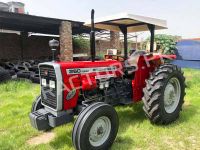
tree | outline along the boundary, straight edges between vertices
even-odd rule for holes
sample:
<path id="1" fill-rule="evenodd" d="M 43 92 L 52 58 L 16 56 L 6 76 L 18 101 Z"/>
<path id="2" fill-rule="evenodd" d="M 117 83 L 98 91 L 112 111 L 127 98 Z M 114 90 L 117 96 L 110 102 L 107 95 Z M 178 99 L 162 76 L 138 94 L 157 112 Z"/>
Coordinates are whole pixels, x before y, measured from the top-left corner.
<path id="1" fill-rule="evenodd" d="M 79 35 L 80 36 L 73 37 L 73 49 L 85 51 L 88 51 L 90 48 L 90 44 L 89 40 Z"/>
<path id="2" fill-rule="evenodd" d="M 155 35 L 155 41 L 157 46 L 156 47 L 156 52 L 164 54 L 175 54 L 176 47 L 176 43 L 180 38 L 179 36 L 175 36 L 163 34 L 159 34 Z M 143 49 L 146 49 L 147 42 L 148 44 L 150 41 L 150 37 L 148 37 L 145 41 L 143 45 Z"/>

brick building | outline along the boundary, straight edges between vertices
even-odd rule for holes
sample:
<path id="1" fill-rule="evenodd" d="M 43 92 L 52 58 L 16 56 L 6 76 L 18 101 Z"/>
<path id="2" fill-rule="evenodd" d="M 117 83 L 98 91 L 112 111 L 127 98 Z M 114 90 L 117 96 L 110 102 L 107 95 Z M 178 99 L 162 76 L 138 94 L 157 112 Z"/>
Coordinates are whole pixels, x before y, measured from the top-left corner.
<path id="1" fill-rule="evenodd" d="M 68 20 L 63 20 L 59 19 L 42 17 L 24 14 L 14 13 L 10 12 L 0 11 L 0 31 L 4 30 L 0 35 L 0 59 L 28 59 L 30 58 L 51 56 L 50 52 L 48 45 L 48 41 L 54 37 L 28 36 L 32 33 L 38 33 L 55 35 L 59 35 L 60 45 L 60 49 L 61 59 L 67 61 L 73 61 L 72 53 L 73 55 L 72 40 L 72 35 L 86 33 L 90 33 L 90 28 L 83 26 L 83 22 L 80 22 Z M 4 33 L 5 30 L 14 31 L 19 31 L 14 34 L 12 33 Z"/>
<path id="2" fill-rule="evenodd" d="M 72 36 L 78 34 L 86 33 L 90 33 L 90 28 L 83 25 L 83 22 L 80 22 L 68 20 L 63 20 L 59 19 L 42 17 L 25 14 L 15 13 L 10 12 L 0 11 L 0 59 L 7 60 L 11 60 L 18 59 L 16 60 L 25 59 L 32 59 L 47 58 L 51 56 L 51 52 L 48 43 L 50 39 L 58 39 L 60 42 L 60 48 L 58 53 L 62 54 L 61 55 L 61 60 L 66 61 L 73 61 L 73 53 L 87 53 L 89 56 L 90 54 L 89 48 L 86 52 L 79 49 L 73 49 L 72 42 Z M 106 54 L 107 49 L 113 49 L 113 48 L 123 51 L 123 44 L 120 40 L 119 33 L 111 32 L 109 40 L 96 40 L 96 47 L 97 55 L 101 55 Z M 58 35 L 60 36 L 53 37 L 34 35 L 29 33 L 38 33 L 47 34 Z M 134 43 L 129 44 L 130 49 L 134 48 L 136 47 Z M 5 31 L 9 31 L 9 33 L 5 33 Z"/>

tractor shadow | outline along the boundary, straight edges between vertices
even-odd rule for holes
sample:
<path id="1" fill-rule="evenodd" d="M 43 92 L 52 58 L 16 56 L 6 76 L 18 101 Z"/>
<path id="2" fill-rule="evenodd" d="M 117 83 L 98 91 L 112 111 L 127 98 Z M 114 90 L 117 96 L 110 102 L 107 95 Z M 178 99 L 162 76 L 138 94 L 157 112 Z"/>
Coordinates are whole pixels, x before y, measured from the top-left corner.
<path id="1" fill-rule="evenodd" d="M 124 135 L 124 133 L 126 134 L 130 126 L 132 127 L 137 126 L 139 126 L 145 119 L 146 121 L 146 117 L 143 111 L 143 107 L 142 109 L 143 104 L 142 103 L 138 103 L 136 104 L 125 106 L 120 106 L 116 109 L 118 113 L 119 119 L 119 129 L 117 137 L 113 146 L 112 149 L 121 149 L 123 146 L 123 149 L 132 149 L 135 142 L 134 139 L 130 136 Z M 134 131 L 132 131 L 133 133 L 134 135 Z"/>
<path id="2" fill-rule="evenodd" d="M 185 103 L 183 106 L 183 110 L 182 110 L 178 119 L 173 123 L 167 126 L 168 127 L 170 128 L 171 127 L 177 126 L 183 123 L 185 123 L 193 121 L 193 117 L 194 118 L 196 114 L 198 114 L 199 107 L 192 104 Z"/>
<path id="3" fill-rule="evenodd" d="M 131 125 L 132 126 L 136 126 L 136 125 L 141 123 L 145 120 L 147 119 L 143 111 L 143 105 L 142 103 L 139 103 L 135 104 L 127 106 L 121 106 L 117 107 L 118 116 L 119 116 L 120 127 L 124 127 L 119 130 L 122 131 L 122 132 L 127 129 L 127 127 Z"/>
<path id="4" fill-rule="evenodd" d="M 129 133 L 129 129 L 134 135 L 134 131 L 131 131 L 129 127 L 133 128 L 137 128 L 141 126 L 147 121 L 149 124 L 149 126 L 162 128 L 164 129 L 168 128 L 168 129 L 172 128 L 177 127 L 188 122 L 191 122 L 195 114 L 197 114 L 199 108 L 194 105 L 190 104 L 184 104 L 183 109 L 184 110 L 180 113 L 180 117 L 174 122 L 168 125 L 159 125 L 151 124 L 147 117 L 146 117 L 142 107 L 143 107 L 143 103 L 142 102 L 140 103 L 127 106 L 120 106 L 116 109 L 118 113 L 120 126 L 119 124 L 119 130 L 118 135 L 113 146 L 113 149 L 118 149 L 118 147 L 123 147 L 123 149 L 132 149 L 132 148 L 135 142 L 133 137 L 132 139 L 131 136 L 126 136 L 127 130 Z"/>

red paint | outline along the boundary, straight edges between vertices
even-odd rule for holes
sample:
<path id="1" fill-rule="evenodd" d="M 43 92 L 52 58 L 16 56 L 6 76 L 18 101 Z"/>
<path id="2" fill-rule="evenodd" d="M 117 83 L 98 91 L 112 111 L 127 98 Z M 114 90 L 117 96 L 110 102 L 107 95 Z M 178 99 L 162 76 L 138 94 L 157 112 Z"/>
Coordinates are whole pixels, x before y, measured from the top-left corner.
<path id="1" fill-rule="evenodd" d="M 88 90 L 92 90 L 96 88 L 97 88 L 97 82 L 95 78 L 92 78 L 88 79 L 88 77 L 81 77 L 81 83 L 83 92 L 84 91 Z"/>
<path id="2" fill-rule="evenodd" d="M 96 88 L 97 84 L 96 81 L 95 76 L 102 75 L 113 74 L 116 76 L 122 76 L 122 66 L 121 62 L 110 60 L 112 61 L 98 61 L 94 62 L 88 61 L 83 61 L 77 62 L 79 61 L 73 62 L 56 62 L 60 65 L 62 73 L 64 85 L 65 85 L 65 88 L 63 92 L 64 110 L 72 109 L 72 108 L 76 107 L 78 99 L 80 93 L 80 89 L 85 90 L 91 90 L 95 88 Z M 108 67 L 111 66 L 116 66 L 117 68 L 117 70 L 113 72 L 114 71 L 94 73 L 82 74 L 67 74 L 66 69 L 75 68 L 84 68 L 103 67 Z M 68 100 L 66 100 L 67 94 L 68 94 L 70 90 L 74 89 L 75 88 L 77 89 L 76 94 L 72 99 Z M 89 78 L 91 79 L 91 83 L 90 84 L 90 80 L 87 79 Z M 69 84 L 72 83 L 74 84 Z"/>
<path id="3" fill-rule="evenodd" d="M 163 55 L 157 54 L 155 55 L 151 55 L 147 56 L 146 60 L 148 61 L 155 60 L 169 59 L 171 60 L 176 59 L 176 55 Z"/>
<path id="4" fill-rule="evenodd" d="M 146 62 L 144 57 L 142 56 L 141 56 L 138 61 L 138 68 L 136 72 L 135 73 L 135 77 L 133 81 L 132 80 L 133 94 L 133 101 L 136 102 L 140 101 L 142 99 L 143 95 L 143 88 L 144 88 L 146 84 L 145 85 L 145 80 L 149 78 L 150 72 L 151 72 L 155 69 L 154 65 L 150 62 L 149 66 Z"/>
<path id="5" fill-rule="evenodd" d="M 63 62 L 56 62 L 60 65 L 62 73 L 63 79 L 63 80 L 65 87 L 63 91 L 63 94 L 64 110 L 72 109 L 72 108 L 76 107 L 80 92 L 80 88 L 82 90 L 92 90 L 96 88 L 97 87 L 97 83 L 95 77 L 99 75 L 113 75 L 113 74 L 117 77 L 121 77 L 123 74 L 123 66 L 121 62 L 113 60 L 108 60 L 110 61 L 97 61 L 93 62 L 89 61 Z M 133 100 L 135 102 L 137 102 L 141 100 L 143 95 L 143 89 L 146 85 L 145 80 L 149 78 L 150 73 L 154 71 L 156 67 L 158 67 L 162 62 L 161 58 L 174 59 L 177 57 L 174 55 L 147 55 L 145 56 L 140 56 L 139 60 L 138 61 L 138 68 L 136 72 L 135 73 L 135 77 L 133 81 L 132 80 Z M 66 69 L 79 68 L 85 68 L 104 67 L 108 67 L 111 66 L 116 66 L 117 70 L 115 71 L 103 72 L 96 73 L 94 72 L 86 74 L 67 74 L 67 73 Z M 73 88 L 77 88 L 75 96 L 71 99 L 70 100 L 66 100 L 67 95 Z"/>
<path id="6" fill-rule="evenodd" d="M 142 99 L 143 95 L 143 89 L 146 85 L 145 80 L 149 78 L 150 74 L 150 73 L 154 71 L 156 67 L 160 66 L 163 62 L 162 60 L 165 59 L 175 59 L 176 57 L 176 55 L 162 55 L 156 54 L 158 55 L 152 55 L 140 56 L 139 60 L 138 61 L 138 68 L 136 72 L 135 73 L 135 77 L 133 81 L 132 80 L 133 94 L 133 101 L 136 102 L 140 101 Z"/>

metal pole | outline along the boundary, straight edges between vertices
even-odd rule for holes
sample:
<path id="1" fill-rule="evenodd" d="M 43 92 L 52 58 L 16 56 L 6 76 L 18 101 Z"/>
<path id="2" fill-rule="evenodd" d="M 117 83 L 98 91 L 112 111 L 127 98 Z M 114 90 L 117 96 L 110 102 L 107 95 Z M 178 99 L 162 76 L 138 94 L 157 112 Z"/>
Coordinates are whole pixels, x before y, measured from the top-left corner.
<path id="1" fill-rule="evenodd" d="M 149 24 L 148 27 L 151 34 L 150 43 L 150 53 L 153 53 L 154 49 L 154 44 L 155 30 L 155 25 L 153 25 Z"/>
<path id="2" fill-rule="evenodd" d="M 93 63 L 95 60 L 96 53 L 95 46 L 95 36 L 94 21 L 94 13 L 95 13 L 94 9 L 92 9 L 91 14 L 91 27 L 90 38 L 90 42 L 91 56 Z"/>
<path id="3" fill-rule="evenodd" d="M 126 60 L 128 57 L 128 47 L 127 34 L 127 27 L 125 26 L 121 26 L 119 27 L 124 36 L 124 59 Z"/>
<path id="4" fill-rule="evenodd" d="M 52 60 L 54 63 L 55 59 L 55 50 L 52 50 Z"/>
<path id="5" fill-rule="evenodd" d="M 125 28 L 124 31 L 124 55 L 125 61 L 128 57 L 128 46 L 127 33 L 127 28 Z"/>
<path id="6" fill-rule="evenodd" d="M 138 35 L 134 36 L 136 37 L 136 44 L 135 49 L 138 50 Z"/>

